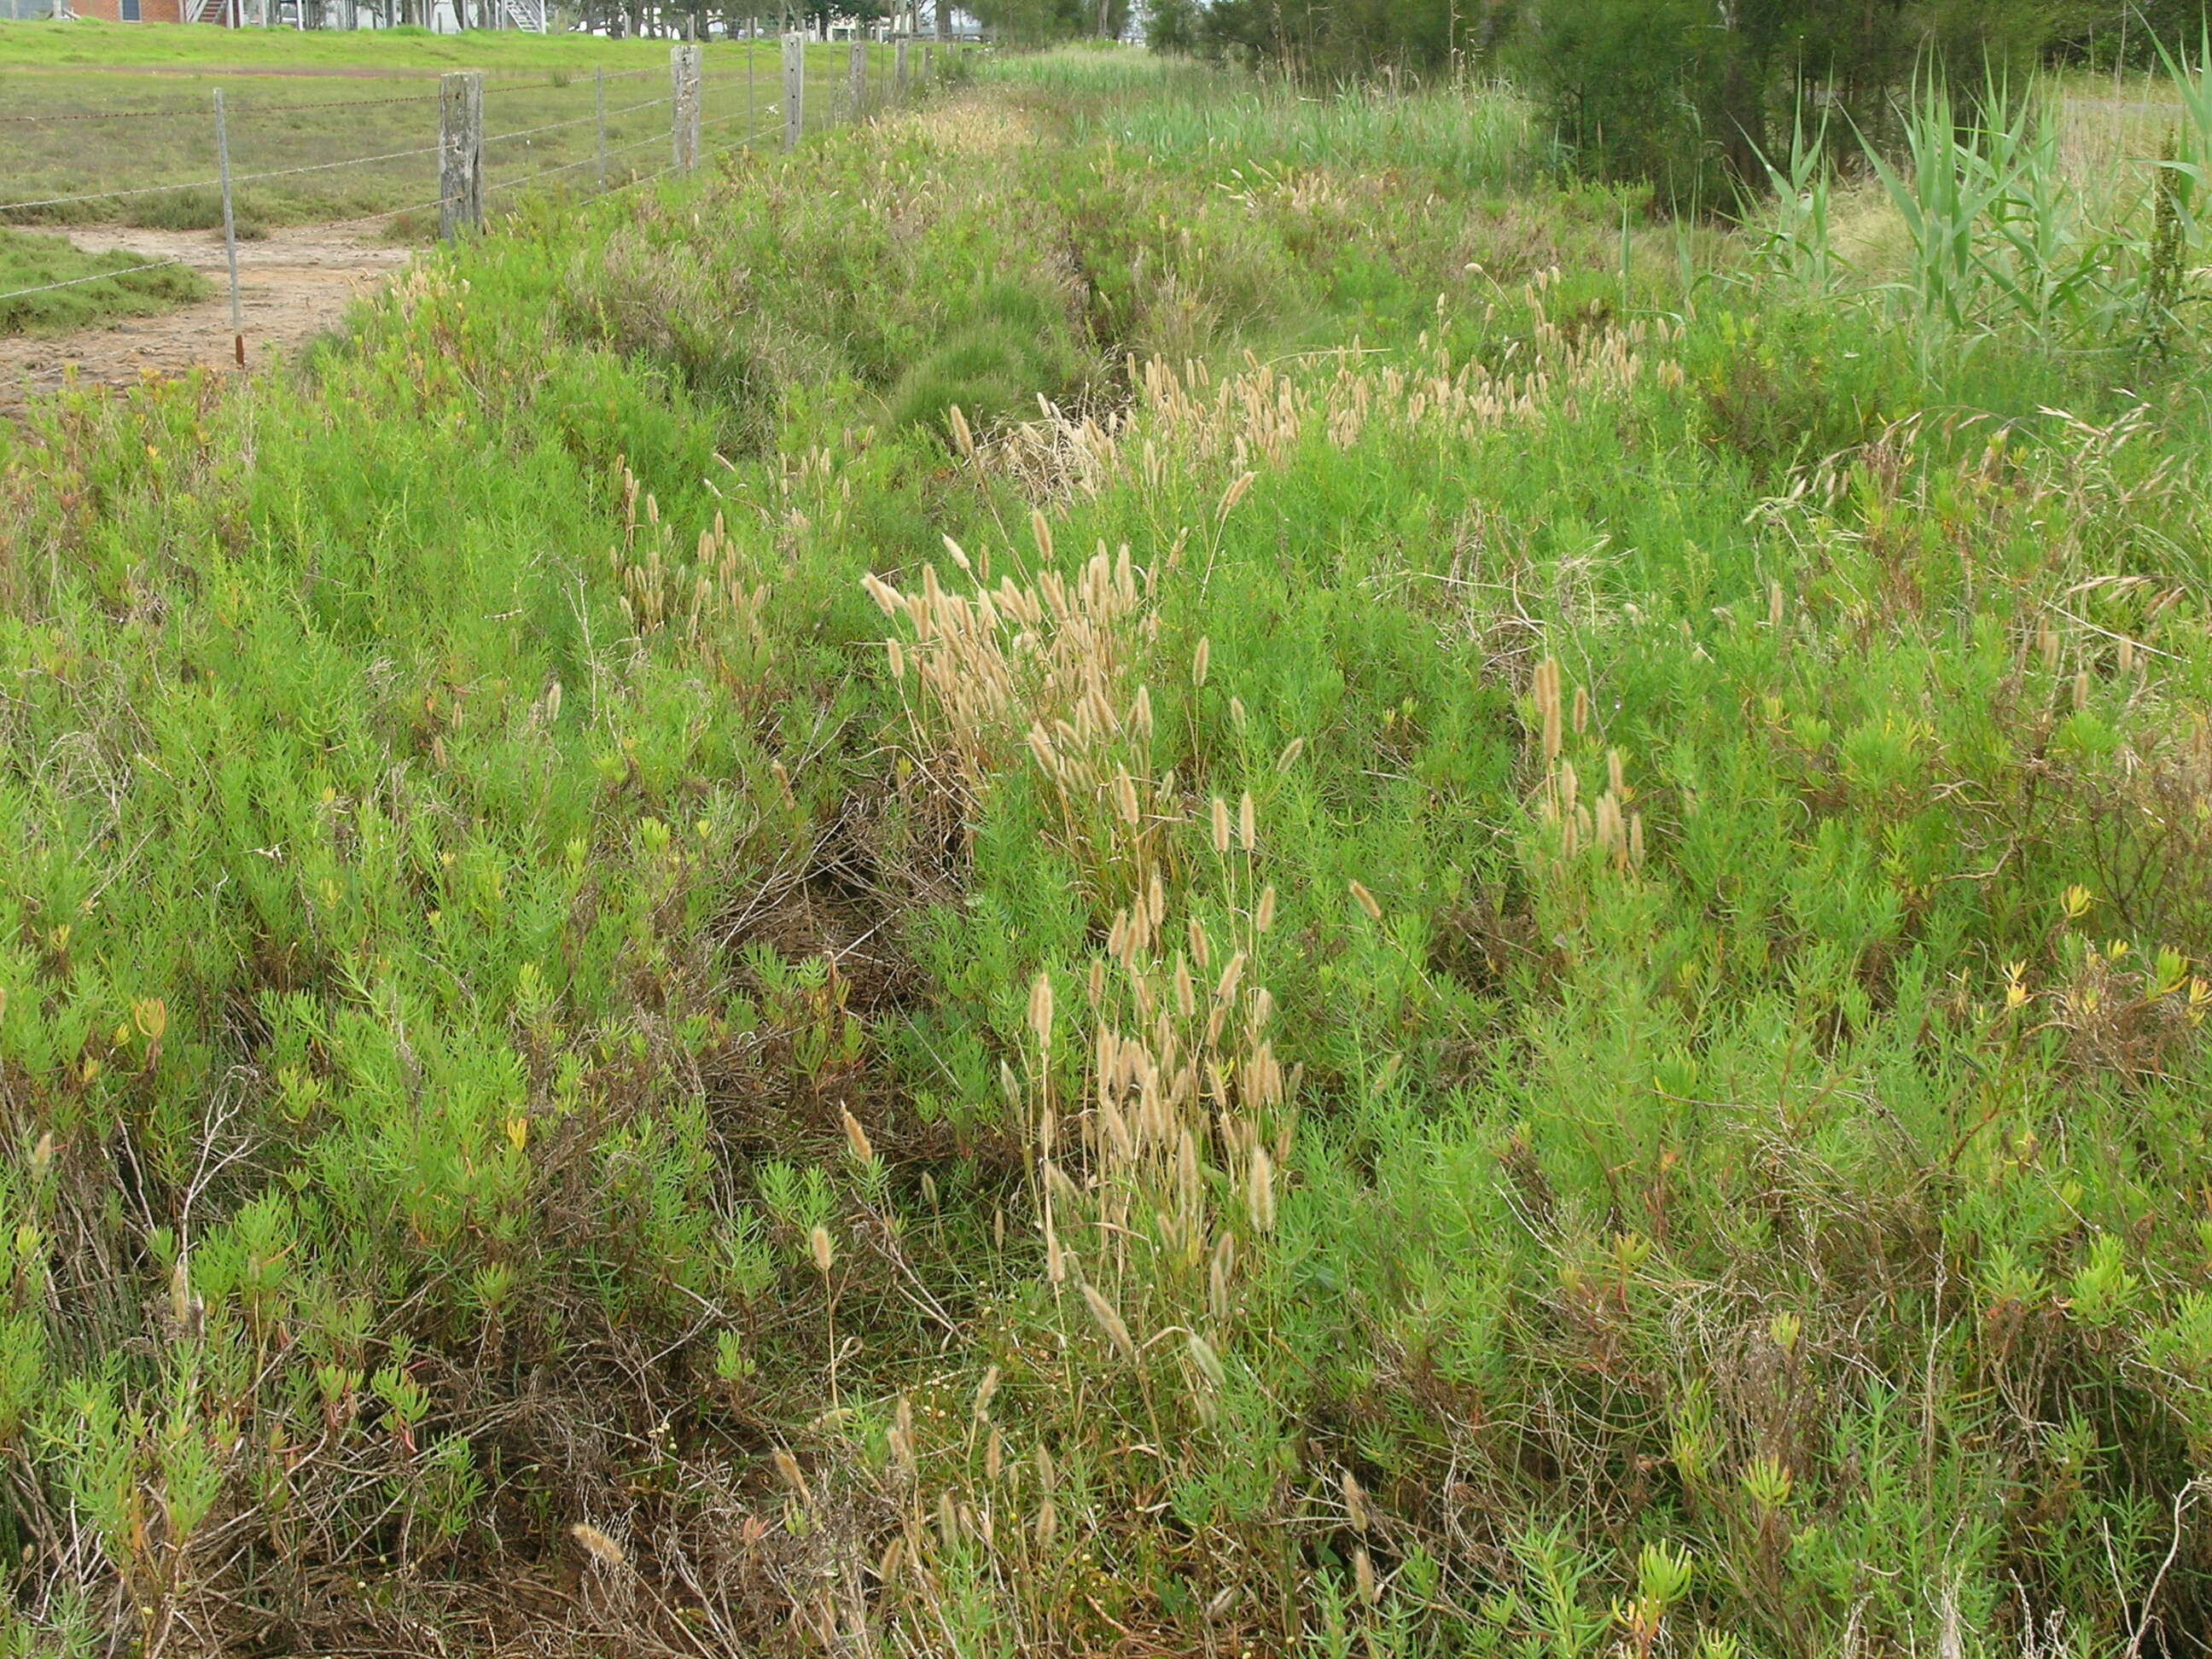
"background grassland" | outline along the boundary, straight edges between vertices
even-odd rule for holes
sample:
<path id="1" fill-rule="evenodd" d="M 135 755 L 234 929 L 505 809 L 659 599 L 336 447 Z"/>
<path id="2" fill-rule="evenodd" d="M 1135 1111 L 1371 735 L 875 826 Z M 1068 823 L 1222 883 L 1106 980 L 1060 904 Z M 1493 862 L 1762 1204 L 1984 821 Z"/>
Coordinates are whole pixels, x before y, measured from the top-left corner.
<path id="1" fill-rule="evenodd" d="M 0 22 L 0 49 L 10 66 L 19 70 L 201 71 L 223 70 L 292 75 L 374 70 L 421 75 L 480 69 L 490 74 L 543 75 L 555 71 L 589 74 L 594 67 L 665 70 L 669 41 L 567 33 L 540 35 L 511 29 L 440 35 L 418 27 L 354 32 L 280 29 L 160 28 L 79 18 L 58 25 L 48 21 Z"/>
<path id="2" fill-rule="evenodd" d="M 669 43 L 480 32 L 446 38 L 412 29 L 356 33 L 159 29 L 76 23 L 0 25 L 0 203 L 42 203 L 0 216 L 13 223 L 118 222 L 175 230 L 221 227 L 210 89 L 222 87 L 239 216 L 250 233 L 265 226 L 352 219 L 436 202 L 437 76 L 462 69 L 485 73 L 485 178 L 490 204 L 504 210 L 522 187 L 578 194 L 595 179 L 595 70 L 605 71 L 609 179 L 616 183 L 666 167 L 669 161 Z M 780 46 L 772 41 L 703 43 L 702 119 L 709 146 L 781 143 Z M 807 130 L 817 131 L 841 118 L 850 63 L 848 46 L 817 46 L 808 51 Z M 870 96 L 885 100 L 892 91 L 892 49 L 868 47 Z M 434 210 L 395 217 L 391 232 L 404 240 L 434 233 Z M 114 189 L 131 193 L 84 202 L 50 200 Z"/>
<path id="3" fill-rule="evenodd" d="M 0 1171 L 0 1514 L 15 1645 L 986 1653 L 2181 1653 L 2212 1602 L 2201 1477 L 2212 1439 L 2212 1162 L 2203 1114 L 2212 807 L 2198 243 L 2157 308 L 2018 315 L 1992 282 L 1942 316 L 1875 276 L 1832 277 L 1802 222 L 1742 235 L 1640 222 L 1617 196 L 1547 185 L 1508 94 L 1291 104 L 1253 88 L 1077 53 L 1009 67 L 974 94 L 576 217 L 542 214 L 416 269 L 295 376 L 46 404 L 0 448 L 0 1097 L 13 1152 Z"/>

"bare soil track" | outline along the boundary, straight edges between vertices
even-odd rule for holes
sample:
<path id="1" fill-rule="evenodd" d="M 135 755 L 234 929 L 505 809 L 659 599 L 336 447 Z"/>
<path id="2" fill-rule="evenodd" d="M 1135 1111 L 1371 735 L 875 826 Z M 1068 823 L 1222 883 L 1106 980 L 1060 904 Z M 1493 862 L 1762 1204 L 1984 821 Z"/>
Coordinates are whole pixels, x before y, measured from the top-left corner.
<path id="1" fill-rule="evenodd" d="M 105 226 L 74 228 L 67 234 L 87 251 L 125 250 L 149 258 L 181 258 L 209 279 L 215 291 L 210 299 L 150 317 L 125 319 L 60 337 L 0 337 L 0 409 L 20 407 L 31 395 L 58 389 L 73 377 L 80 386 L 129 386 L 148 374 L 178 376 L 195 368 L 236 370 L 222 242 L 219 233 L 173 232 Z M 368 293 L 408 261 L 411 249 L 380 240 L 378 222 L 361 226 L 299 226 L 270 230 L 264 238 L 239 243 L 240 295 L 248 364 L 259 367 L 275 355 L 294 355 L 310 339 L 337 326 L 351 301 Z"/>

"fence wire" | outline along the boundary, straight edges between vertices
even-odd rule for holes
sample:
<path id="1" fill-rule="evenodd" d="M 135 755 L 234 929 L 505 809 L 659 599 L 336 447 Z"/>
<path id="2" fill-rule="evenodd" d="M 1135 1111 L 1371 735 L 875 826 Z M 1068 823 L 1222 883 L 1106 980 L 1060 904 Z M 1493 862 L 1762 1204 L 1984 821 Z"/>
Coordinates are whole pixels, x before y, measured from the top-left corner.
<path id="1" fill-rule="evenodd" d="M 135 265 L 0 293 L 0 301 L 104 281 L 112 280 L 147 271 L 175 266 L 183 268 L 187 263 L 180 258 L 171 258 Z"/>

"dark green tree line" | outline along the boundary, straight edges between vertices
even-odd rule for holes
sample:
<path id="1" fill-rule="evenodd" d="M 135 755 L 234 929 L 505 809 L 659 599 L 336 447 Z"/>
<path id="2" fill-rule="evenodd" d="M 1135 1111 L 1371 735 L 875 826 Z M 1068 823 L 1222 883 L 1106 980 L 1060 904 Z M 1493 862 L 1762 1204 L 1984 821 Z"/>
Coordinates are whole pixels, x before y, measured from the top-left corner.
<path id="1" fill-rule="evenodd" d="M 1666 202 L 1717 204 L 1765 176 L 1761 158 L 1785 149 L 1800 117 L 1882 141 L 1897 92 L 1938 64 L 1969 100 L 1993 77 L 2017 82 L 2044 60 L 2155 63 L 2158 40 L 2171 46 L 2198 40 L 2206 0 L 1152 0 L 1147 27 L 1155 47 L 1230 58 L 1324 83 L 1370 76 L 1385 68 L 1419 76 L 1460 71 L 1509 73 L 1540 99 L 1562 162 L 1595 178 L 1650 180 Z"/>
<path id="2" fill-rule="evenodd" d="M 1009 44 L 1021 46 L 1045 44 L 1054 40 L 1102 35 L 1118 38 L 1126 28 L 1130 15 L 1130 0 L 976 0 L 963 6 L 997 38 Z"/>

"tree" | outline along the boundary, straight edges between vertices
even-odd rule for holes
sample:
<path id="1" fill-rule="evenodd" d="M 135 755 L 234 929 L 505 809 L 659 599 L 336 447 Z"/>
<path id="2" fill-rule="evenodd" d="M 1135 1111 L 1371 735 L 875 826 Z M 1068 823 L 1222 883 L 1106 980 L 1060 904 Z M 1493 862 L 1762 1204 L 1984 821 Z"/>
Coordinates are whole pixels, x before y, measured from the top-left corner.
<path id="1" fill-rule="evenodd" d="M 998 37 L 1016 45 L 1034 46 L 1100 33 L 1101 9 L 1097 0 L 975 0 L 966 9 Z M 1109 0 L 1104 9 L 1107 32 L 1117 36 L 1127 25 L 1130 0 Z"/>
<path id="2" fill-rule="evenodd" d="M 1200 46 L 1201 10 L 1196 0 L 1152 0 L 1146 16 L 1146 37 L 1147 45 L 1154 51 L 1185 54 L 1194 52 Z"/>
<path id="3" fill-rule="evenodd" d="M 1534 0 L 1513 57 L 1522 78 L 1545 103 L 1567 161 L 1597 178 L 1649 179 L 1674 205 L 1715 205 L 1764 181 L 1763 160 L 1785 141 L 1799 112 L 1820 102 L 1846 118 L 1836 125 L 1880 143 L 1890 128 L 1890 94 L 1919 73 L 1940 72 L 1952 78 L 1966 108 L 1993 79 L 2020 83 L 2056 30 L 2057 0 Z"/>
<path id="4" fill-rule="evenodd" d="M 1468 40 L 1484 9 L 1486 0 L 1216 0 L 1205 9 L 1200 29 L 1202 40 L 1217 52 L 1286 69 L 1294 74 L 1327 81 L 1369 75 L 1385 65 L 1419 72 L 1440 69 Z"/>

